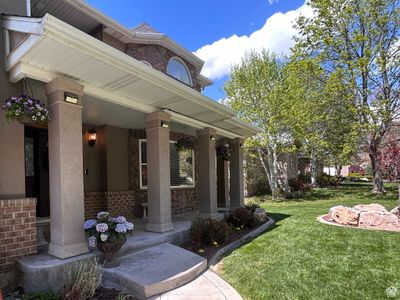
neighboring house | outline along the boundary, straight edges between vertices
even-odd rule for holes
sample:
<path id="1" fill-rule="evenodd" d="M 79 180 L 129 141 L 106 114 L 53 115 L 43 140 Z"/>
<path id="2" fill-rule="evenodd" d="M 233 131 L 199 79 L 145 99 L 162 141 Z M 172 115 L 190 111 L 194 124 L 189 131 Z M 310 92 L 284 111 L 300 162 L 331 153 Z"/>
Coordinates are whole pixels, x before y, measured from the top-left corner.
<path id="1" fill-rule="evenodd" d="M 142 217 L 143 203 L 148 203 L 148 231 L 163 232 L 174 229 L 170 215 L 191 211 L 199 211 L 202 216 L 213 217 L 217 214 L 217 205 L 236 207 L 243 205 L 243 156 L 241 147 L 244 139 L 256 133 L 258 129 L 239 120 L 233 111 L 201 94 L 201 89 L 213 83 L 200 74 L 203 64 L 199 58 L 164 34 L 143 23 L 131 30 L 126 28 L 79 0 L 12 0 L 0 2 L 0 10 L 2 14 L 1 56 L 6 58 L 0 62 L 0 102 L 11 96 L 22 94 L 22 82 L 28 83 L 28 92 L 47 105 L 51 114 L 51 119 L 46 127 L 23 125 L 16 122 L 8 124 L 3 113 L 0 113 L 0 241 L 0 277 L 13 270 L 18 257 L 36 252 L 36 217 L 49 218 L 51 236 L 48 253 L 62 259 L 82 254 L 88 251 L 82 224 L 85 218 L 93 218 L 98 211 L 107 210 L 116 215 L 122 214 L 131 217 Z M 194 141 L 194 150 L 177 152 L 173 142 L 190 135 Z M 216 147 L 221 144 L 230 144 L 232 154 L 229 163 L 216 157 Z"/>

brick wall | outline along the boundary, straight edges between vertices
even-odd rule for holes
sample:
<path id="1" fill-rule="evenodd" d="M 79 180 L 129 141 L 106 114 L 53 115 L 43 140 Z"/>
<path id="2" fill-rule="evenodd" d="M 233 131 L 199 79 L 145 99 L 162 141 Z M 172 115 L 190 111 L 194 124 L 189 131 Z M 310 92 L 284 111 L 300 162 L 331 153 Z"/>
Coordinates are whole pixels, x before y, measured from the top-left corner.
<path id="1" fill-rule="evenodd" d="M 105 210 L 105 199 L 104 192 L 85 192 L 84 197 L 84 198 L 85 220 L 95 218 L 98 212 Z"/>
<path id="2" fill-rule="evenodd" d="M 134 215 L 135 197 L 135 193 L 132 191 L 113 191 L 107 192 L 102 191 L 98 192 L 85 192 L 84 202 L 85 210 L 85 219 L 96 218 L 97 213 L 101 211 L 108 211 L 113 216 L 117 216 L 122 215 L 128 218 L 132 218 Z"/>
<path id="3" fill-rule="evenodd" d="M 166 73 L 167 65 L 170 59 L 177 56 L 174 52 L 160 45 L 136 44 L 131 43 L 126 45 L 126 54 L 127 54 L 137 59 L 146 61 L 150 63 L 154 69 L 158 70 L 163 73 Z M 184 59 L 180 57 L 185 63 L 189 71 L 192 78 L 193 88 L 198 91 L 201 91 L 201 87 L 197 81 L 197 75 L 198 73 L 195 66 L 194 66 Z"/>
<path id="4" fill-rule="evenodd" d="M 16 260 L 24 256 L 36 254 L 37 250 L 36 212 L 36 199 L 30 198 L 22 199 L 0 200 L 0 273 L 5 273 L 14 271 L 16 267 Z"/>

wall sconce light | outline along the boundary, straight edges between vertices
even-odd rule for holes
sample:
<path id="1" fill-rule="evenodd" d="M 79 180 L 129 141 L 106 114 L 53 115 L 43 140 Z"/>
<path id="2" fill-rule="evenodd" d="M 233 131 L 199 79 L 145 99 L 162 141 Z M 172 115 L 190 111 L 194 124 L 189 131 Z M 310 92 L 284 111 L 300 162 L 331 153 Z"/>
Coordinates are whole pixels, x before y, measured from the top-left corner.
<path id="1" fill-rule="evenodd" d="M 88 131 L 88 144 L 91 148 L 92 147 L 96 144 L 97 137 L 97 133 L 94 128 Z"/>
<path id="2" fill-rule="evenodd" d="M 65 92 L 64 95 L 64 101 L 69 103 L 76 104 L 78 103 L 79 97 L 76 95 L 71 93 Z"/>
<path id="3" fill-rule="evenodd" d="M 210 139 L 211 141 L 215 141 L 216 139 L 217 138 L 213 135 L 210 135 Z"/>
<path id="4" fill-rule="evenodd" d="M 165 121 L 161 121 L 161 127 L 164 128 L 169 128 L 169 123 Z"/>

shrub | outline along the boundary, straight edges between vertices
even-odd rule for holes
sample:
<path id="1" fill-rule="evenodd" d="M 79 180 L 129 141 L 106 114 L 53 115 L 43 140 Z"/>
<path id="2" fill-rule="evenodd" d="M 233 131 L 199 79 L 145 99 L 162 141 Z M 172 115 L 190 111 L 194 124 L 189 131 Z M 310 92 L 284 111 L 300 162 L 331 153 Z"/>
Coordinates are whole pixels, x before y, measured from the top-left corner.
<path id="1" fill-rule="evenodd" d="M 230 224 L 235 227 L 251 227 L 255 226 L 257 222 L 255 219 L 251 210 L 245 207 L 241 207 L 243 208 L 238 208 L 232 212 L 227 216 L 226 221 Z"/>
<path id="2" fill-rule="evenodd" d="M 191 240 L 197 243 L 205 244 L 207 245 L 211 245 L 215 242 L 219 243 L 224 243 L 230 232 L 230 228 L 228 224 L 224 220 L 204 219 L 195 219 L 192 223 L 190 231 L 190 236 Z"/>
<path id="3" fill-rule="evenodd" d="M 253 215 L 254 213 L 256 209 L 256 208 L 260 208 L 260 207 L 257 203 L 251 202 L 250 202 L 244 206 L 247 210 L 250 210 Z"/>
<path id="4" fill-rule="evenodd" d="M 75 263 L 68 267 L 65 273 L 66 278 L 65 281 L 66 283 L 62 292 L 62 298 L 70 300 L 83 300 L 88 298 L 93 297 L 94 293 L 101 283 L 102 271 L 101 267 L 97 263 L 97 259 L 92 259 L 88 261 L 80 261 Z"/>
<path id="5" fill-rule="evenodd" d="M 58 294 L 51 292 L 34 292 L 36 293 L 27 294 L 22 296 L 21 300 L 60 300 L 61 298 Z"/>
<path id="6" fill-rule="evenodd" d="M 291 192 L 306 192 L 311 190 L 312 189 L 312 185 L 311 184 L 300 180 L 301 179 L 292 178 L 290 179 L 289 179 L 288 183 L 290 191 Z"/>
<path id="7" fill-rule="evenodd" d="M 338 183 L 338 179 L 337 177 L 328 175 L 323 173 L 324 174 L 319 175 L 316 179 L 316 184 L 317 182 L 318 186 L 323 187 L 336 186 Z"/>
<path id="8" fill-rule="evenodd" d="M 311 175 L 309 172 L 304 174 L 299 174 L 298 178 L 299 180 L 300 181 L 304 183 L 311 183 Z"/>

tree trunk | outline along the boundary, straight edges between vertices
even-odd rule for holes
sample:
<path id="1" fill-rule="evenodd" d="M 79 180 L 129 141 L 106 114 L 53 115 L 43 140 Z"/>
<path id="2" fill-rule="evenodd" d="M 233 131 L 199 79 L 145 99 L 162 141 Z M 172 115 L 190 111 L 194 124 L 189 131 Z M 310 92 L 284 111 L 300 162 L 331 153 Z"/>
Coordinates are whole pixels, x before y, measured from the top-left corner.
<path id="1" fill-rule="evenodd" d="M 339 177 L 341 176 L 342 165 L 338 164 L 340 165 L 336 165 L 335 168 L 336 172 L 336 176 Z"/>
<path id="2" fill-rule="evenodd" d="M 373 176 L 373 188 L 372 193 L 376 194 L 380 194 L 384 193 L 383 181 L 381 173 L 378 167 L 377 155 L 377 151 L 375 147 L 370 147 L 369 158 L 370 156 L 372 170 Z"/>
<path id="3" fill-rule="evenodd" d="M 310 159 L 310 170 L 311 180 L 311 184 L 314 185 L 316 184 L 317 172 L 317 168 L 318 168 L 317 164 L 317 160 L 314 154 L 312 152 Z"/>

